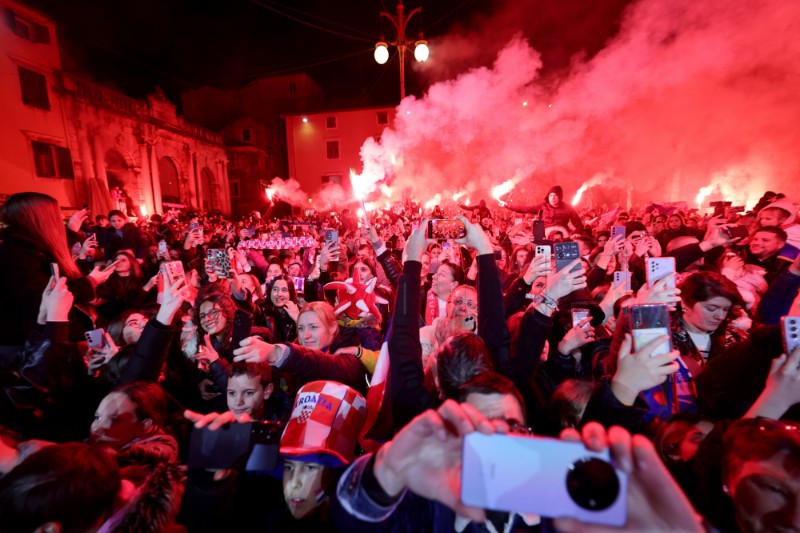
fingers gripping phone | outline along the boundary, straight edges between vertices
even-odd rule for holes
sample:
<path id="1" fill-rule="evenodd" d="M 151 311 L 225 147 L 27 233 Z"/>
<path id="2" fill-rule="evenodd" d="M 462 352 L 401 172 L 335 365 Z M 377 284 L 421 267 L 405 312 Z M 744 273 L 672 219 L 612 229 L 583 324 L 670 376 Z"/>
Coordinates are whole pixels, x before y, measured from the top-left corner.
<path id="1" fill-rule="evenodd" d="M 547 245 L 540 244 L 535 246 L 535 256 L 537 257 L 541 256 L 545 256 L 548 264 L 550 263 L 552 250 L 551 246 Z"/>
<path id="2" fill-rule="evenodd" d="M 325 233 L 325 247 L 329 246 L 331 243 L 335 243 L 335 247 L 339 247 L 339 235 L 337 230 L 329 229 Z"/>
<path id="3" fill-rule="evenodd" d="M 651 289 L 659 280 L 666 278 L 671 274 L 674 274 L 676 269 L 675 258 L 671 257 L 659 257 L 657 258 L 648 258 L 646 261 L 646 274 L 648 286 Z M 673 289 L 675 288 L 675 284 L 674 277 L 673 277 L 667 281 L 666 287 Z"/>
<path id="4" fill-rule="evenodd" d="M 624 291 L 631 291 L 631 273 L 627 271 L 615 271 L 613 275 L 613 287 L 616 288 L 622 286 Z"/>
<path id="5" fill-rule="evenodd" d="M 427 238 L 438 240 L 461 239 L 466 237 L 466 227 L 460 220 L 454 219 L 433 219 L 428 221 L 428 225 Z"/>
<path id="6" fill-rule="evenodd" d="M 589 309 L 583 308 L 574 308 L 571 310 L 572 324 L 573 328 L 577 326 L 582 320 L 591 316 Z M 590 323 L 584 324 L 584 328 L 590 327 Z"/>
<path id="7" fill-rule="evenodd" d="M 277 466 L 279 445 L 282 432 L 282 425 L 275 422 L 259 421 L 245 424 L 233 423 L 214 431 L 205 428 L 192 430 L 187 464 L 190 468 L 209 469 L 238 469 L 250 472 L 270 472 Z"/>
<path id="8" fill-rule="evenodd" d="M 663 304 L 643 304 L 641 305 L 635 305 L 630 307 L 630 314 L 634 351 L 638 351 L 645 345 L 654 339 L 660 336 L 664 335 L 668 338 L 652 352 L 651 357 L 668 354 L 672 350 L 669 320 L 669 314 L 668 307 Z"/>
<path id="9" fill-rule="evenodd" d="M 239 348 L 241 341 L 250 336 L 252 324 L 252 315 L 249 313 L 241 309 L 237 309 L 234 315 L 231 345 L 232 349 Z"/>
<path id="10" fill-rule="evenodd" d="M 627 475 L 615 467 L 608 451 L 594 452 L 587 450 L 582 443 L 568 442 L 554 439 L 500 434 L 486 435 L 474 431 L 465 437 L 463 446 L 461 498 L 466 505 L 487 509 L 523 513 L 530 513 L 553 518 L 575 518 L 582 521 L 613 526 L 623 526 L 627 519 Z"/>
<path id="11" fill-rule="evenodd" d="M 103 328 L 93 329 L 95 330 L 86 331 L 84 335 L 87 341 L 88 348 L 103 348 L 105 345 L 105 332 Z"/>

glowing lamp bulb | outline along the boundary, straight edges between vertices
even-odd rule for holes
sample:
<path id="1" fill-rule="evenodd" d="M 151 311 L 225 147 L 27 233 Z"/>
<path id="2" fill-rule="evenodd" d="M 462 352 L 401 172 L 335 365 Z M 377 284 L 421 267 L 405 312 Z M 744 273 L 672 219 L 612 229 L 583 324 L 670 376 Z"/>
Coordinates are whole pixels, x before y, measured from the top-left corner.
<path id="1" fill-rule="evenodd" d="M 525 106 L 529 105 L 528 104 L 528 102 L 527 101 L 523 101 L 522 105 Z"/>
<path id="2" fill-rule="evenodd" d="M 418 40 L 416 44 L 414 51 L 414 55 L 415 59 L 419 62 L 424 62 L 428 59 L 429 55 L 429 49 L 427 45 L 427 41 L 423 40 Z"/>
<path id="3" fill-rule="evenodd" d="M 384 64 L 388 61 L 389 57 L 389 53 L 387 44 L 382 41 L 377 43 L 375 47 L 374 54 L 375 61 L 379 64 Z"/>
<path id="4" fill-rule="evenodd" d="M 303 117 L 302 120 L 303 123 L 308 123 L 308 119 L 307 117 Z"/>

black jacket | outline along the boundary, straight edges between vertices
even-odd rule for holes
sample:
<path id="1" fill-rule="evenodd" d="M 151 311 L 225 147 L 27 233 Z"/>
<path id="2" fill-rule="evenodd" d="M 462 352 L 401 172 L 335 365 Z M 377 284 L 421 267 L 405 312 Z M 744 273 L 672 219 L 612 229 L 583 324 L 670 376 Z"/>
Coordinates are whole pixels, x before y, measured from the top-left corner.
<path id="1" fill-rule="evenodd" d="M 117 251 L 124 249 L 132 250 L 137 259 L 146 259 L 148 252 L 148 241 L 142 232 L 133 223 L 126 223 L 122 229 L 122 236 L 119 236 L 113 227 L 109 227 L 97 235 L 98 244 L 103 247 L 107 261 L 112 259 Z"/>
<path id="2" fill-rule="evenodd" d="M 22 346 L 28 333 L 35 327 L 42 294 L 50 278 L 50 263 L 56 261 L 41 245 L 35 237 L 15 228 L 8 228 L 3 235 L 3 240 L 0 244 L 0 346 L 5 345 Z M 83 277 L 68 281 L 68 286 L 74 297 L 74 304 L 82 304 L 90 302 L 95 296 L 94 286 L 88 278 Z"/>

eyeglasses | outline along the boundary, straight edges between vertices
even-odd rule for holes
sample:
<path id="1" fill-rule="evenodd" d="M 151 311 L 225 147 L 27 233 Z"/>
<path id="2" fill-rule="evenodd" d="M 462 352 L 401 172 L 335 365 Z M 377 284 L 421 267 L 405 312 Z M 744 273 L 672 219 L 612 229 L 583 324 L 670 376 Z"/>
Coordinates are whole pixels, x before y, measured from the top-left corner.
<path id="1" fill-rule="evenodd" d="M 205 313 L 198 314 L 200 321 L 212 320 L 216 320 L 219 316 L 222 311 L 219 309 L 213 309 Z"/>

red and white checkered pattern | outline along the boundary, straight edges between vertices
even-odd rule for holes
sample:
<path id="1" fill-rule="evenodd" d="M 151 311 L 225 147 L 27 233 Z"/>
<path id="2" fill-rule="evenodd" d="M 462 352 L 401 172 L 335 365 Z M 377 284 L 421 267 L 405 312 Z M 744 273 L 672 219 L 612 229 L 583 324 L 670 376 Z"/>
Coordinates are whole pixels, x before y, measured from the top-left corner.
<path id="1" fill-rule="evenodd" d="M 293 412 L 282 437 L 280 451 L 281 455 L 296 456 L 316 454 L 329 454 L 346 464 L 353 460 L 356 442 L 367 415 L 367 406 L 364 397 L 348 386 L 332 381 L 315 381 L 307 384 L 301 388 L 296 397 Z"/>

